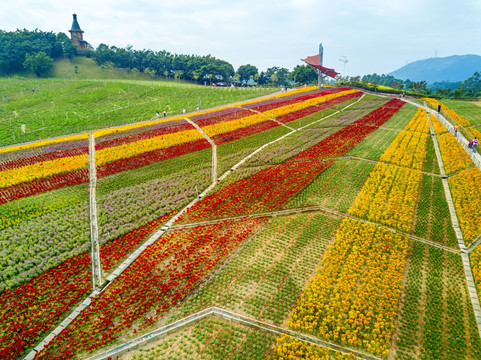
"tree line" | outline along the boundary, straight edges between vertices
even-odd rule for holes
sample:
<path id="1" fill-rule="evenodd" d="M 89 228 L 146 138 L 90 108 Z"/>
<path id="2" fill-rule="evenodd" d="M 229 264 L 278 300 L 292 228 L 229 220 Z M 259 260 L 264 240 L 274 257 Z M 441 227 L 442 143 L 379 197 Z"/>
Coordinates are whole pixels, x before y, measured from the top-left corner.
<path id="1" fill-rule="evenodd" d="M 479 72 L 475 72 L 472 76 L 462 82 L 438 82 L 430 85 L 425 81 L 413 82 L 415 81 L 397 79 L 391 75 L 387 75 L 383 74 L 379 75 L 375 73 L 370 75 L 348 77 L 345 81 L 353 85 L 363 86 L 369 83 L 376 88 L 378 85 L 387 86 L 399 91 L 409 91 L 428 96 L 460 98 L 472 98 L 481 96 L 481 75 Z"/>
<path id="2" fill-rule="evenodd" d="M 317 71 L 308 65 L 298 65 L 291 71 L 285 68 L 274 66 L 260 72 L 256 66 L 249 64 L 241 65 L 236 71 L 229 62 L 207 55 L 203 56 L 197 55 L 174 54 L 167 51 L 135 50 L 131 45 L 124 48 L 100 44 L 97 48 L 82 52 L 83 55 L 93 58 L 99 66 L 105 68 L 112 67 L 124 69 L 129 72 L 138 72 L 168 79 L 178 79 L 190 81 L 202 84 L 229 83 L 235 83 L 239 85 L 264 85 L 287 86 L 296 84 L 311 84 L 317 81 Z M 31 31 L 23 29 L 12 32 L 0 31 L 0 76 L 29 73 L 43 78 L 51 75 L 55 60 L 62 58 L 72 59 L 77 54 L 77 49 L 66 34 L 62 33 L 43 32 L 38 30 Z"/>

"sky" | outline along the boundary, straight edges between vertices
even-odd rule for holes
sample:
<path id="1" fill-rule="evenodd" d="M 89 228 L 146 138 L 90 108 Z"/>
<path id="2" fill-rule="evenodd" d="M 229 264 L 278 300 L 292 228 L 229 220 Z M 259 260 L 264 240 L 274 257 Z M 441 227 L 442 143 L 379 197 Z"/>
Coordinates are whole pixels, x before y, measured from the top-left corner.
<path id="1" fill-rule="evenodd" d="M 209 55 L 230 62 L 236 71 L 240 65 L 251 64 L 263 71 L 272 66 L 284 67 L 291 70 L 296 66 L 304 64 L 301 59 L 318 54 L 320 42 L 324 47 L 323 65 L 335 69 L 343 75 L 387 74 L 413 61 L 436 57 L 471 54 L 481 55 L 480 43 L 481 35 L 481 0 L 294 0 L 80 0 L 76 2 L 61 0 L 0 0 L 0 30 L 11 31 L 22 29 L 69 33 L 73 21 L 72 14 L 76 13 L 85 38 L 95 49 L 101 44 L 119 47 L 131 46 L 137 50 L 167 51 L 179 54 Z"/>

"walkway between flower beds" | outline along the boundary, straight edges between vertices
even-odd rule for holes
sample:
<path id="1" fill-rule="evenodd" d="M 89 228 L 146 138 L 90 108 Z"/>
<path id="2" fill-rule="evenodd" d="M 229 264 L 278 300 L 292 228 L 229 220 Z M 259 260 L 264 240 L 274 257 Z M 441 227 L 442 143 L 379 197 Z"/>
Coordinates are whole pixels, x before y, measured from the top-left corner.
<path id="1" fill-rule="evenodd" d="M 166 232 L 170 230 L 177 219 L 186 211 L 195 204 L 208 193 L 213 190 L 217 183 L 223 180 L 233 171 L 240 166 L 246 161 L 269 145 L 279 141 L 299 130 L 300 130 L 331 117 L 354 105 L 364 97 L 364 93 L 358 100 L 331 114 L 288 133 L 270 142 L 263 145 L 241 160 L 219 178 L 215 179 L 217 171 L 217 164 L 216 147 L 214 143 L 200 127 L 189 119 L 184 118 L 190 123 L 211 143 L 213 150 L 213 160 L 212 181 L 211 185 L 200 194 L 174 216 L 145 242 L 131 254 L 107 277 L 103 287 L 100 292 L 94 291 L 74 310 L 50 333 L 31 351 L 27 355 L 23 360 L 30 360 L 34 359 L 35 355 L 78 316 L 82 310 L 89 306 L 91 302 L 91 298 L 95 297 L 107 287 L 130 266 L 145 249 L 156 241 Z"/>
<path id="2" fill-rule="evenodd" d="M 447 176 L 446 176 L 440 150 L 431 120 L 430 118 L 430 130 L 439 167 L 442 177 L 442 181 L 446 199 L 450 213 L 454 231 L 460 248 L 464 271 L 469 294 L 473 308 L 478 327 L 478 331 L 481 337 L 481 308 L 478 295 L 475 284 L 470 263 L 469 254 L 465 245 L 461 230 L 459 224 L 457 214 L 452 199 Z M 429 109 L 428 114 L 437 118 L 449 130 L 449 123 L 442 115 L 437 113 L 433 110 Z M 481 165 L 481 158 L 478 153 L 473 153 L 470 149 L 467 153 L 471 153 L 471 157 L 478 167 Z M 467 143 L 465 138 L 460 133 L 458 139 L 463 146 L 463 140 Z M 418 103 L 417 106 L 421 107 Z M 467 146 L 464 146 L 467 150 Z"/>
<path id="3" fill-rule="evenodd" d="M 283 126 L 291 130 L 291 131 L 295 131 L 295 129 L 291 127 L 286 124 L 281 122 L 274 118 L 269 116 L 262 112 L 258 111 L 254 109 L 249 108 L 242 106 L 240 107 L 243 109 L 248 110 L 255 113 L 264 115 L 265 116 L 269 118 L 270 120 L 275 122 L 282 126 Z"/>
<path id="4" fill-rule="evenodd" d="M 404 235 L 409 236 L 411 240 L 419 242 L 438 248 L 442 250 L 451 252 L 456 254 L 460 254 L 459 250 L 447 247 L 429 240 L 398 230 L 388 226 L 363 219 L 331 209 L 320 206 L 313 206 L 309 207 L 297 208 L 276 211 L 259 213 L 241 216 L 215 219 L 199 222 L 173 225 L 170 229 L 178 229 L 193 228 L 198 226 L 211 225 L 224 221 L 233 220 L 239 220 L 247 218 L 272 217 L 283 216 L 308 212 L 322 212 L 332 216 L 335 216 L 341 218 L 349 218 L 360 222 L 374 225 Z"/>
<path id="5" fill-rule="evenodd" d="M 140 346 L 188 326 L 196 322 L 211 316 L 217 316 L 227 320 L 232 321 L 249 326 L 277 335 L 285 334 L 298 340 L 312 344 L 317 345 L 347 354 L 351 353 L 361 359 L 372 360 L 381 360 L 381 358 L 365 353 L 355 349 L 342 346 L 324 341 L 312 336 L 300 333 L 262 322 L 257 320 L 240 315 L 233 312 L 215 307 L 211 307 L 206 309 L 158 329 L 101 354 L 87 359 L 88 360 L 103 360 L 119 356 L 128 351 L 135 349 Z"/>
<path id="6" fill-rule="evenodd" d="M 187 117 L 184 117 L 184 121 L 185 120 L 195 127 L 202 135 L 211 145 L 212 149 L 212 184 L 215 184 L 217 181 L 217 147 L 213 140 L 205 133 L 201 127 Z"/>

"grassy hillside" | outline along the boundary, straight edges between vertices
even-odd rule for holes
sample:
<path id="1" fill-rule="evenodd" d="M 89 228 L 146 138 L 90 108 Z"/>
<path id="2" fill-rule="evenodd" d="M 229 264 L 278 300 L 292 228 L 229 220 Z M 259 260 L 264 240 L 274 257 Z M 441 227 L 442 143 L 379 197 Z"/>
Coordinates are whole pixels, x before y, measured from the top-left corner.
<path id="1" fill-rule="evenodd" d="M 175 81 L 152 79 L 143 74 L 128 73 L 120 69 L 102 69 L 95 64 L 92 59 L 77 57 L 70 63 L 67 59 L 56 63 L 55 78 L 43 79 L 16 77 L 0 78 L 0 147 L 34 140 L 147 120 L 156 116 L 156 110 L 161 114 L 165 109 L 167 116 L 181 114 L 184 108 L 187 112 L 195 111 L 197 104 L 204 109 L 252 98 L 272 93 L 275 89 L 216 88 Z"/>

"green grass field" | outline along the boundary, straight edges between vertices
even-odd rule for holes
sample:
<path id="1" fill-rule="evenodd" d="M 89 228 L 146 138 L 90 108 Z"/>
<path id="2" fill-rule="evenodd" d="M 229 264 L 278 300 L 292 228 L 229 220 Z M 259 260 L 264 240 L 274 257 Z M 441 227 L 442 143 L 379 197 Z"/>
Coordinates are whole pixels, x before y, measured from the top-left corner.
<path id="1" fill-rule="evenodd" d="M 72 62 L 62 61 L 56 65 L 54 78 L 43 79 L 16 77 L 0 78 L 0 147 L 23 142 L 137 122 L 154 118 L 158 110 L 162 117 L 163 110 L 169 116 L 182 114 L 184 108 L 188 112 L 196 111 L 197 103 L 201 110 L 246 100 L 275 92 L 275 88 L 223 88 L 199 85 L 178 81 L 169 81 L 159 78 L 151 79 L 143 74 L 128 73 L 120 69 L 111 69 L 103 70 L 90 59 L 84 58 L 75 58 Z"/>

